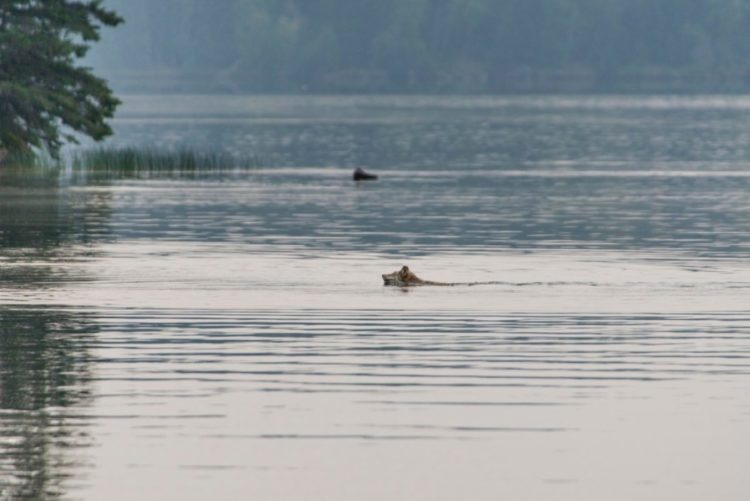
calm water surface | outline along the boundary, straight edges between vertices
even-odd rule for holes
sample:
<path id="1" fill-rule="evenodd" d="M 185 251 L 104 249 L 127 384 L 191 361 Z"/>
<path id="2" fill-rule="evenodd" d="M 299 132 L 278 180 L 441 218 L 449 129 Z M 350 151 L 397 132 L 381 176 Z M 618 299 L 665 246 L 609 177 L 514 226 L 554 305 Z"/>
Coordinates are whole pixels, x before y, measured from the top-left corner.
<path id="1" fill-rule="evenodd" d="M 384 499 L 696 499 L 745 500 L 750 484 L 745 470 L 750 441 L 750 99 L 740 98 L 517 98 L 129 96 L 117 121 L 114 144 L 221 149 L 235 155 L 257 154 L 265 167 L 176 177 L 118 179 L 0 172 L 0 499 L 96 500 L 231 499 L 379 500 Z M 379 276 L 406 264 L 424 278 L 449 282 L 495 282 L 489 285 L 401 289 L 383 287 Z M 381 173 L 379 182 L 357 185 L 349 179 L 354 165 Z"/>

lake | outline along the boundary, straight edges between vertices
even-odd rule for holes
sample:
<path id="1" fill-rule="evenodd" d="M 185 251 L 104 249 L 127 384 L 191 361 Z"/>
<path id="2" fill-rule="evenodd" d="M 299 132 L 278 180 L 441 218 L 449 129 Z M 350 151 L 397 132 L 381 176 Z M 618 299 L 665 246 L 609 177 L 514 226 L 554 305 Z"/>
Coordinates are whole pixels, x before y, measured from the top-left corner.
<path id="1" fill-rule="evenodd" d="M 0 500 L 265 499 L 346 500 L 484 500 L 745 499 L 750 486 L 744 463 L 750 446 L 750 97 L 721 97 L 125 96 L 110 145 L 209 150 L 258 158 L 259 167 L 170 176 L 98 176 L 0 172 Z M 430 281 L 492 283 L 446 287 L 384 287 L 380 276 L 404 265 Z M 381 175 L 376 182 L 354 183 L 350 174 L 357 165 Z"/>

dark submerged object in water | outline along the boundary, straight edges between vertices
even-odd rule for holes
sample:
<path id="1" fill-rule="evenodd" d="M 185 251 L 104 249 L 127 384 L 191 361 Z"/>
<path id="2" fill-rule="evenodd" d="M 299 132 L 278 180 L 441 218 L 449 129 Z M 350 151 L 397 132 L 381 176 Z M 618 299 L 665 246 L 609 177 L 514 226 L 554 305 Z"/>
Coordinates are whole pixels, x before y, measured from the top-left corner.
<path id="1" fill-rule="evenodd" d="M 374 180 L 379 179 L 377 175 L 369 173 L 365 171 L 361 168 L 356 168 L 353 174 L 353 180 L 357 181 L 366 180 Z"/>

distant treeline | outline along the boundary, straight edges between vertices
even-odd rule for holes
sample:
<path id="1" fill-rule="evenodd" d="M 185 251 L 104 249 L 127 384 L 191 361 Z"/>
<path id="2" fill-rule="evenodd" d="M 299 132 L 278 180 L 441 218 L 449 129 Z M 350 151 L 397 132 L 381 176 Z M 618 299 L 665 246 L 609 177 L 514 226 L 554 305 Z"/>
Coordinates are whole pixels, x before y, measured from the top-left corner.
<path id="1" fill-rule="evenodd" d="M 104 3 L 126 18 L 126 25 L 108 33 L 91 60 L 120 89 L 251 92 L 551 92 L 566 91 L 669 92 L 742 91 L 750 88 L 750 0 L 218 0 L 109 0 Z"/>

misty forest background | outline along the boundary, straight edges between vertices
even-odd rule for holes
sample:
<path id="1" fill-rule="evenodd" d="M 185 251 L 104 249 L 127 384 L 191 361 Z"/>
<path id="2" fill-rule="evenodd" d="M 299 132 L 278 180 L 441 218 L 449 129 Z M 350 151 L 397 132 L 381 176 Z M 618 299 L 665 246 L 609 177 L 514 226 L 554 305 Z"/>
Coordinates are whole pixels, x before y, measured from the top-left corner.
<path id="1" fill-rule="evenodd" d="M 260 92 L 665 92 L 744 91 L 750 89 L 750 0 L 219 0 L 107 0 L 104 5 L 115 9 L 127 20 L 125 25 L 105 33 L 103 42 L 94 49 L 89 61 L 121 91 Z"/>

